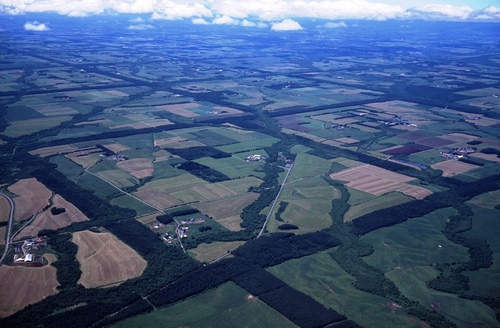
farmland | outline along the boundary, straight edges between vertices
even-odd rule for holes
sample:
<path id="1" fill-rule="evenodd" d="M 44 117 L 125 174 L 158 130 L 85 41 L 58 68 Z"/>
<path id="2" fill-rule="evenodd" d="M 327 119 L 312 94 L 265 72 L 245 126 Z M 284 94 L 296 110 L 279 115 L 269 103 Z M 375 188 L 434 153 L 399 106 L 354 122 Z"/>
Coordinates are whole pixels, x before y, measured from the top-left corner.
<path id="1" fill-rule="evenodd" d="M 88 231 L 81 231 L 73 235 L 73 242 L 78 245 L 78 252 L 76 256 L 81 265 L 82 275 L 79 282 L 87 288 L 100 287 L 110 287 L 121 283 L 124 281 L 141 275 L 147 264 L 135 251 L 125 244 L 109 233 L 96 233 Z"/>
<path id="2" fill-rule="evenodd" d="M 498 304 L 500 256 L 498 233 L 500 175 L 499 50 L 497 26 L 490 22 L 431 22 L 424 20 L 347 20 L 334 30 L 329 20 L 300 21 L 301 31 L 273 31 L 269 19 L 267 28 L 253 28 L 241 19 L 234 25 L 214 24 L 205 16 L 205 26 L 163 15 L 112 15 L 107 10 L 97 17 L 64 17 L 31 13 L 3 19 L 0 34 L 0 190 L 15 201 L 15 221 L 10 228 L 5 220 L 8 204 L 0 198 L 0 235 L 9 229 L 18 234 L 6 249 L 0 272 L 10 272 L 0 282 L 0 305 L 2 327 L 193 326 L 410 327 L 499 326 L 500 308 Z M 29 31 L 22 28 L 28 19 L 43 22 L 51 31 Z M 42 265 L 41 257 L 58 260 L 33 271 L 29 266 Z M 47 281 L 43 291 L 34 282 Z M 40 295 L 31 298 L 29 287 Z"/>
<path id="3" fill-rule="evenodd" d="M 18 267 L 0 266 L 0 281 L 3 288 L 0 289 L 0 317 L 5 317 L 14 313 L 29 305 L 40 301 L 49 296 L 57 293 L 56 287 L 59 285 L 56 279 L 56 270 L 53 266 L 48 266 L 36 268 L 24 267 Z"/>
<path id="4" fill-rule="evenodd" d="M 9 191 L 19 196 L 14 199 L 15 206 L 14 217 L 17 220 L 22 220 L 41 210 L 46 206 L 49 205 L 48 201 L 52 194 L 46 187 L 35 179 L 31 178 L 32 179 L 24 179 L 17 182 L 9 187 Z"/>

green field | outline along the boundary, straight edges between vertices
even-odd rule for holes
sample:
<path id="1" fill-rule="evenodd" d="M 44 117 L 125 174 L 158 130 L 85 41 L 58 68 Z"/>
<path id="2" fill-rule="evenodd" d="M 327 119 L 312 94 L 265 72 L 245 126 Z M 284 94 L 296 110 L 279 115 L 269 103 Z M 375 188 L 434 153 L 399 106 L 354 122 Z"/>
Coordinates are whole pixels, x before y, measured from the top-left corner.
<path id="1" fill-rule="evenodd" d="M 382 328 L 393 327 L 422 327 L 419 321 L 413 323 L 408 315 L 396 308 L 389 307 L 390 300 L 358 290 L 353 285 L 355 278 L 344 271 L 327 253 L 323 252 L 298 259 L 291 260 L 274 267 L 269 268 L 268 270 L 291 286 L 312 297 L 325 306 L 333 309 L 364 327 Z"/>
<path id="2" fill-rule="evenodd" d="M 76 181 L 77 179 L 84 170 L 78 165 L 69 159 L 61 155 L 50 157 L 49 161 L 57 165 L 57 170 L 64 174 L 68 179 L 72 181 Z"/>
<path id="3" fill-rule="evenodd" d="M 260 149 L 264 147 L 269 147 L 280 140 L 272 137 L 268 137 L 266 138 L 258 139 L 247 141 L 240 142 L 236 144 L 224 145 L 225 146 L 214 147 L 222 151 L 230 153 L 238 153 L 248 151 L 256 150 Z"/>
<path id="4" fill-rule="evenodd" d="M 328 227 L 333 223 L 329 214 L 331 207 L 331 201 L 339 196 L 338 191 L 321 178 L 310 178 L 285 185 L 278 200 L 277 205 L 281 202 L 288 202 L 286 209 L 281 215 L 283 222 L 275 220 L 275 214 L 278 210 L 279 206 L 274 207 L 272 216 L 267 225 L 267 230 L 271 232 L 279 231 L 278 226 L 284 223 L 288 223 L 298 226 L 300 230 L 292 230 L 295 232 L 303 233 L 315 231 Z"/>
<path id="5" fill-rule="evenodd" d="M 448 263 L 464 261 L 465 263 L 469 258 L 466 248 L 451 242 L 440 232 L 446 220 L 450 216 L 455 215 L 456 211 L 451 208 L 437 210 L 419 218 L 412 219 L 398 225 L 377 230 L 370 233 L 360 239 L 373 245 L 375 251 L 370 256 L 363 258 L 367 263 L 385 272 L 392 270 L 397 267 L 406 269 L 418 266 L 426 266 L 436 263 Z"/>
<path id="6" fill-rule="evenodd" d="M 494 311 L 479 301 L 466 300 L 455 295 L 436 291 L 427 287 L 425 282 L 434 278 L 439 274 L 436 270 L 428 266 L 418 266 L 411 268 L 407 268 L 386 272 L 386 276 L 395 283 L 399 290 L 407 297 L 412 300 L 417 301 L 425 307 L 433 308 L 438 312 L 446 317 L 459 327 L 498 327 L 499 323 L 496 319 Z"/>
<path id="7" fill-rule="evenodd" d="M 385 194 L 367 201 L 361 202 L 356 205 L 350 207 L 348 211 L 344 214 L 344 222 L 350 221 L 359 217 L 377 210 L 397 205 L 414 200 L 414 198 L 405 195 L 399 192 L 392 192 Z"/>
<path id="8" fill-rule="evenodd" d="M 250 294 L 233 283 L 229 282 L 215 289 L 160 310 L 128 319 L 112 327 L 116 328 L 141 327 L 163 327 L 167 328 L 174 327 L 195 327 L 205 328 L 212 327 L 216 328 L 251 327 L 273 327 L 280 328 L 296 326 L 285 317 L 268 306 L 257 298 L 247 299 Z"/>
<path id="9" fill-rule="evenodd" d="M 292 168 L 289 176 L 287 181 L 294 181 L 302 178 L 309 177 L 319 176 L 320 175 L 329 173 L 332 162 L 322 158 L 304 153 L 299 153 L 297 155 Z"/>
<path id="10" fill-rule="evenodd" d="M 255 177 L 246 177 L 244 178 L 243 178 L 231 180 L 220 182 L 218 184 L 228 189 L 237 194 L 239 194 L 247 192 L 249 188 L 253 186 L 254 187 L 258 186 L 263 181 Z"/>
<path id="11" fill-rule="evenodd" d="M 141 215 L 149 213 L 156 211 L 154 208 L 141 202 L 134 198 L 128 195 L 123 195 L 110 200 L 110 204 L 119 206 L 124 208 L 128 208 L 132 209 L 136 211 L 137 215 Z"/>
<path id="12" fill-rule="evenodd" d="M 247 162 L 243 160 L 234 157 L 230 157 L 218 159 L 215 159 L 211 157 L 204 157 L 194 161 L 196 162 L 209 167 L 222 173 L 226 175 L 232 179 L 246 177 L 253 175 L 259 177 L 263 177 L 265 173 L 261 172 L 257 172 L 256 170 L 262 170 L 263 163 L 257 163 Z"/>
<path id="13" fill-rule="evenodd" d="M 121 193 L 115 188 L 101 179 L 90 174 L 84 174 L 78 178 L 77 183 L 80 186 L 91 191 L 98 197 L 105 200 L 110 199 L 114 195 Z"/>

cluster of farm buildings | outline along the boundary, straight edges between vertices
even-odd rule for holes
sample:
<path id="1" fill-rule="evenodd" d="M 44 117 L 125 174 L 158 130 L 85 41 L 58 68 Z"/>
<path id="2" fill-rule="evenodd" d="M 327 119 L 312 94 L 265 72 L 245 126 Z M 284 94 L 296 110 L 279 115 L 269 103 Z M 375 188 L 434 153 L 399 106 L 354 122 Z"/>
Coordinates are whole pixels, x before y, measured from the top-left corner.
<path id="1" fill-rule="evenodd" d="M 442 156 L 448 159 L 458 160 L 465 157 L 468 154 L 475 153 L 476 149 L 472 147 L 462 147 L 458 148 L 454 148 L 452 151 L 446 152 L 440 152 L 441 156 Z"/>
<path id="2" fill-rule="evenodd" d="M 44 237 L 35 238 L 24 240 L 22 246 L 18 246 L 14 247 L 14 265 L 29 266 L 43 266 L 43 256 L 41 255 L 34 254 L 34 250 L 42 249 L 47 247 L 47 243 Z"/>

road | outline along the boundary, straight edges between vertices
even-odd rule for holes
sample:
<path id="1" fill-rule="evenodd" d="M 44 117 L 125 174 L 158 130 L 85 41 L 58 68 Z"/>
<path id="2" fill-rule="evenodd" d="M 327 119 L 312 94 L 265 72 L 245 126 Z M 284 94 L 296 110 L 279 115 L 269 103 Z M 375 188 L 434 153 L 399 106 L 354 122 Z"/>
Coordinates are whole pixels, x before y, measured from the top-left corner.
<path id="1" fill-rule="evenodd" d="M 290 173 L 293 166 L 293 164 L 291 164 L 291 165 L 287 172 L 281 185 L 280 186 L 279 192 L 274 200 L 270 210 L 269 211 L 266 217 L 266 219 L 257 237 L 258 238 L 262 235 L 264 231 L 268 221 L 273 212 L 273 210 L 286 183 L 288 177 Z"/>
<path id="2" fill-rule="evenodd" d="M 9 201 L 10 205 L 9 221 L 8 225 L 6 238 L 5 243 L 5 249 L 3 254 L 1 258 L 0 259 L 0 264 L 2 263 L 8 252 L 10 244 L 12 225 L 13 216 L 15 207 L 14 203 L 11 198 L 7 195 L 3 193 L 0 192 L 0 195 L 7 199 Z"/>

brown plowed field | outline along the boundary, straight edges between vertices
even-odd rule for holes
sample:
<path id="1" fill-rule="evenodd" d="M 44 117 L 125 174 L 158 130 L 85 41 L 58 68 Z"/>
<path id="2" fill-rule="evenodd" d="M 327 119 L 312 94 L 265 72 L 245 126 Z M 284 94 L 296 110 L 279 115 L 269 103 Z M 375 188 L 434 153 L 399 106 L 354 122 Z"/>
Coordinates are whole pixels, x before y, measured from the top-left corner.
<path id="1" fill-rule="evenodd" d="M 379 196 L 392 191 L 399 191 L 409 196 L 419 199 L 421 199 L 433 192 L 422 187 L 405 184 L 410 181 L 415 179 L 398 173 L 393 172 L 371 165 L 363 165 L 329 175 L 331 178 L 336 180 L 347 181 L 347 186 L 359 190 L 367 192 L 371 194 Z"/>
<path id="2" fill-rule="evenodd" d="M 9 219 L 10 209 L 10 204 L 8 200 L 5 197 L 1 196 L 0 197 L 0 222 L 4 222 L 8 220 Z"/>
<path id="3" fill-rule="evenodd" d="M 258 194 L 254 193 L 250 193 L 239 196 L 224 199 L 216 201 L 197 204 L 191 205 L 194 207 L 213 218 L 220 224 L 231 231 L 237 231 L 242 230 L 240 223 L 242 222 L 240 215 L 243 209 L 258 198 Z"/>
<path id="4" fill-rule="evenodd" d="M 57 292 L 56 288 L 58 284 L 56 277 L 56 268 L 49 265 L 42 267 L 32 267 L 8 266 L 2 265 L 0 268 L 0 317 L 6 317 L 20 310 L 26 306 L 40 301 L 48 296 L 56 294 Z"/>
<path id="5" fill-rule="evenodd" d="M 153 174 L 154 168 L 153 164 L 151 159 L 143 158 L 135 158 L 137 159 L 132 159 L 124 161 L 117 162 L 117 167 L 118 167 L 129 173 L 138 179 L 151 176 Z"/>
<path id="6" fill-rule="evenodd" d="M 114 286 L 121 283 L 126 280 L 140 276 L 146 267 L 147 262 L 131 248 L 110 233 L 95 233 L 87 230 L 74 233 L 72 241 L 78 246 L 76 258 L 80 263 L 82 275 L 79 281 L 86 288 Z"/>
<path id="7" fill-rule="evenodd" d="M 48 201 L 52 194 L 45 186 L 34 178 L 20 180 L 8 188 L 9 191 L 19 196 L 14 198 L 13 200 L 15 204 L 14 218 L 19 221 L 20 220 L 26 219 L 33 214 L 41 210 L 50 203 Z"/>
<path id="8" fill-rule="evenodd" d="M 80 210 L 60 196 L 56 194 L 53 198 L 53 206 L 60 208 L 65 208 L 66 212 L 56 215 L 52 215 L 49 209 L 38 215 L 33 222 L 21 231 L 15 238 L 18 239 L 29 236 L 37 236 L 39 231 L 45 229 L 56 230 L 68 226 L 73 222 L 80 222 L 89 220 Z"/>

